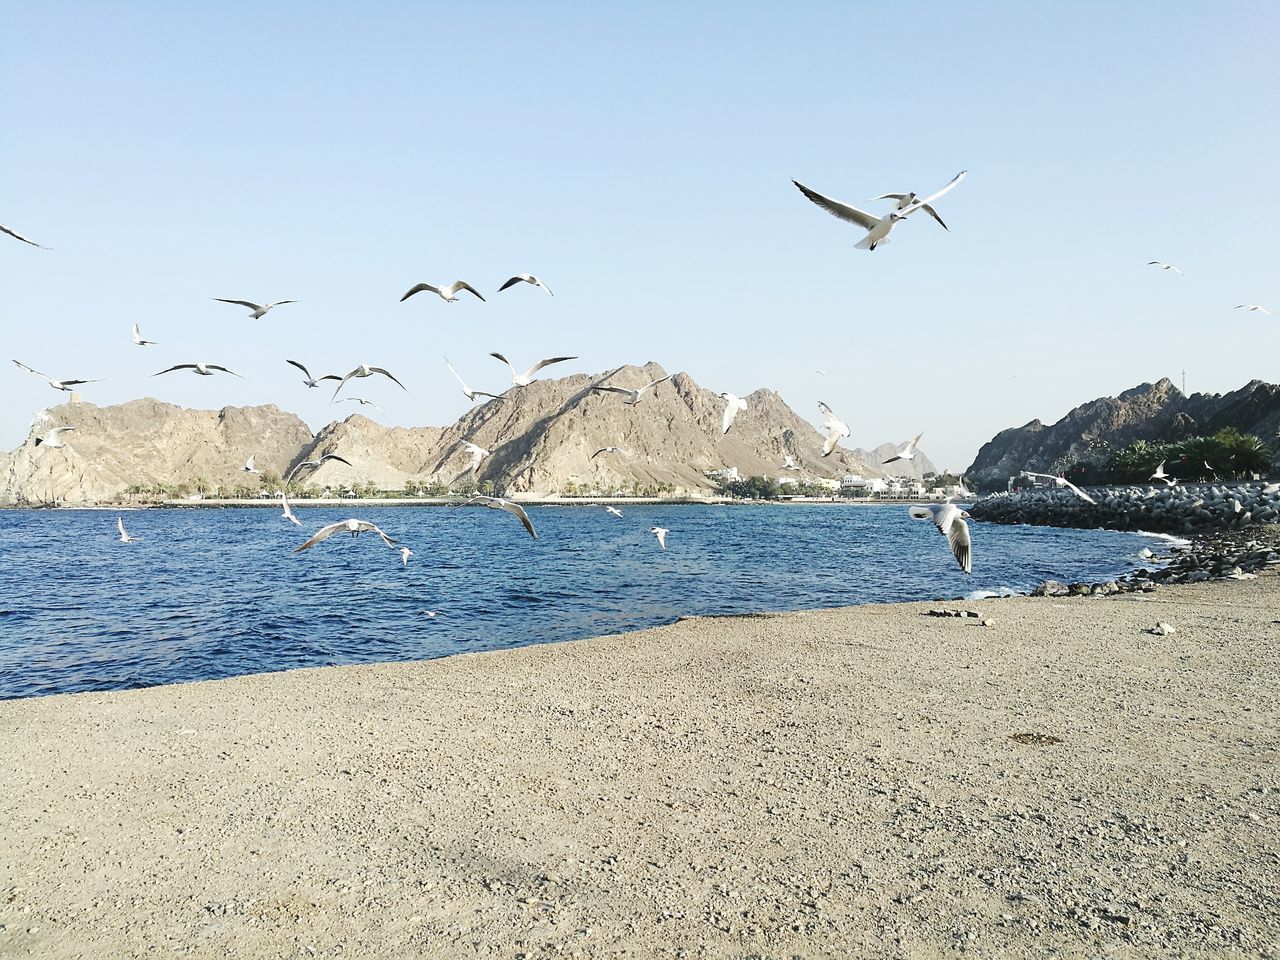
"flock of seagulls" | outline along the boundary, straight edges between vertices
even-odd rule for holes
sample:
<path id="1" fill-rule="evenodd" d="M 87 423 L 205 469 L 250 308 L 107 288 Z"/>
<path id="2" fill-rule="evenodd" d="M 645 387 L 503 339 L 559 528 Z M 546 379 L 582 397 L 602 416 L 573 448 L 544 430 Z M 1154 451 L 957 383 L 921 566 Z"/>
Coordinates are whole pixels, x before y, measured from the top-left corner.
<path id="1" fill-rule="evenodd" d="M 1147 265 L 1154 266 L 1161 270 L 1175 273 L 1181 276 L 1185 276 L 1184 272 L 1176 266 L 1170 263 L 1159 260 L 1147 261 Z M 1267 316 L 1271 316 L 1271 311 L 1264 306 L 1257 304 L 1238 304 L 1234 309 L 1244 309 L 1249 312 L 1257 312 Z"/>

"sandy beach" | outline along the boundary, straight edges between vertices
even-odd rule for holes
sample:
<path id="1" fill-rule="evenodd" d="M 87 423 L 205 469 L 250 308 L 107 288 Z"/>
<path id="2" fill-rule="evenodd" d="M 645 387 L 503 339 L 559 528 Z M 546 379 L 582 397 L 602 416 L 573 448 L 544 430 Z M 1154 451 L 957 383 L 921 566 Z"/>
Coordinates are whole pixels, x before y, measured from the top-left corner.
<path id="1" fill-rule="evenodd" d="M 411 664 L 319 669 L 109 694 L 80 694 L 0 703 L 0 955 L 7 957 L 668 957 L 1103 956 L 1275 956 L 1280 935 L 1280 726 L 1280 575 L 1182 587 L 1126 596 L 870 606 L 782 615 L 693 620 L 634 634 Z M 927 616 L 939 607 L 977 609 L 996 623 Z M 1170 637 L 1143 632 L 1159 620 L 1177 627 Z"/>

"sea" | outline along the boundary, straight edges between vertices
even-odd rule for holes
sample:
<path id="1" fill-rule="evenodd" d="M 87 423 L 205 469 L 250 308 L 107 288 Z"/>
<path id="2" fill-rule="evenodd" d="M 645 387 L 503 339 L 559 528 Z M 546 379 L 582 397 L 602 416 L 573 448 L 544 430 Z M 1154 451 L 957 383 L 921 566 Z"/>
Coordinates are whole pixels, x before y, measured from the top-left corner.
<path id="1" fill-rule="evenodd" d="M 671 623 L 680 616 L 797 610 L 866 603 L 981 596 L 1029 590 L 1047 577 L 1066 582 L 1107 580 L 1143 564 L 1138 552 L 1154 543 L 1143 534 L 972 523 L 973 575 L 963 575 L 932 523 L 912 520 L 899 505 L 624 505 L 619 519 L 597 505 L 529 507 L 539 538 L 533 541 L 513 515 L 480 507 L 370 507 L 295 508 L 304 527 L 293 527 L 271 508 L 145 509 L 120 513 L 136 544 L 118 542 L 115 511 L 0 511 L 0 699 L 134 688 L 305 667 L 424 659 L 591 637 Z M 293 550 L 319 527 L 353 515 L 375 523 L 414 553 L 407 566 L 374 535 L 337 535 L 300 555 Z M 665 552 L 649 530 L 655 526 L 669 529 Z"/>

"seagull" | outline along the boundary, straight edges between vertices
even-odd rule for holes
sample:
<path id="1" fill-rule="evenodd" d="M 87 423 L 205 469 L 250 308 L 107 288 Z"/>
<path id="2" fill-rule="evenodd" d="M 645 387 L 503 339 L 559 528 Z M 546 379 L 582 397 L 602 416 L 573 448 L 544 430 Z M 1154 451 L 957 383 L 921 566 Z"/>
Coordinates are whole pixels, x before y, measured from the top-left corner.
<path id="1" fill-rule="evenodd" d="M 1028 471 L 1024 471 L 1025 475 L 1038 478 L 1050 480 L 1059 488 L 1063 488 L 1071 490 L 1078 497 L 1091 504 L 1096 504 L 1095 500 L 1075 485 L 1063 477 L 1052 475 L 1047 475 Z"/>
<path id="2" fill-rule="evenodd" d="M 504 510 L 519 518 L 524 527 L 533 539 L 537 540 L 537 534 L 527 512 L 518 504 L 500 497 L 476 496 L 466 502 L 468 504 L 478 503 L 488 508 Z"/>
<path id="3" fill-rule="evenodd" d="M 661 549 L 666 550 L 665 538 L 670 529 L 655 526 L 648 531 L 655 535 L 660 545 Z"/>
<path id="4" fill-rule="evenodd" d="M 288 501 L 285 493 L 281 490 L 280 494 L 282 509 L 282 517 L 296 526 L 302 526 L 301 522 L 294 514 Z"/>
<path id="5" fill-rule="evenodd" d="M 935 209 L 927 202 L 916 203 L 919 199 L 918 194 L 913 193 L 888 193 L 873 199 L 877 200 L 892 199 L 898 201 L 895 210 L 900 211 L 910 209 L 922 209 L 936 220 L 945 230 L 950 230 Z M 964 176 L 963 172 L 960 176 Z"/>
<path id="6" fill-rule="evenodd" d="M 913 200 L 905 207 L 901 206 L 882 218 L 873 215 L 859 209 L 829 198 L 814 191 L 795 180 L 792 181 L 807 198 L 836 217 L 864 228 L 868 231 L 866 236 L 854 246 L 858 249 L 874 250 L 878 246 L 888 242 L 888 236 L 897 222 L 905 218 L 918 209 L 924 208 L 956 186 L 965 176 L 968 171 L 962 171 L 942 189 L 926 198 Z"/>
<path id="7" fill-rule="evenodd" d="M 143 347 L 156 344 L 158 342 L 147 340 L 141 337 L 139 325 L 135 322 L 132 326 L 132 342 L 136 345 Z"/>
<path id="8" fill-rule="evenodd" d="M 637 389 L 632 389 L 613 386 L 599 385 L 591 387 L 592 391 L 605 392 L 613 392 L 621 395 L 625 398 L 623 402 L 634 407 L 640 402 L 645 392 L 659 384 L 670 379 L 670 374 L 661 378 L 651 381 Z"/>
<path id="9" fill-rule="evenodd" d="M 623 516 L 622 511 L 615 507 L 610 505 L 605 507 L 606 512 L 616 517 L 620 518 Z"/>
<path id="10" fill-rule="evenodd" d="M 499 288 L 499 292 L 505 291 L 516 284 L 522 282 L 544 289 L 549 295 L 554 295 L 541 279 L 530 274 L 524 273 L 512 277 L 508 280 Z"/>
<path id="11" fill-rule="evenodd" d="M 409 557 L 413 556 L 413 551 L 407 547 L 401 547 L 399 551 L 403 567 L 407 567 Z"/>
<path id="12" fill-rule="evenodd" d="M 1163 261 L 1153 260 L 1155 261 L 1148 261 L 1148 265 L 1153 265 L 1165 271 L 1172 271 L 1180 275 L 1183 275 L 1183 271 L 1171 264 Z"/>
<path id="13" fill-rule="evenodd" d="M 323 527 L 315 534 L 293 552 L 300 553 L 327 539 L 335 533 L 344 532 L 349 532 L 353 538 L 366 531 L 371 531 L 377 534 L 388 547 L 395 548 L 396 542 L 373 523 L 356 519 L 348 519 Z"/>
<path id="14" fill-rule="evenodd" d="M 254 474 L 258 474 L 261 472 L 256 469 L 255 462 L 256 454 L 254 455 L 250 455 L 242 468 L 243 472 Z"/>
<path id="15" fill-rule="evenodd" d="M 171 372 L 184 369 L 192 369 L 196 375 L 207 376 L 212 376 L 214 371 L 219 371 L 239 377 L 241 376 L 223 366 L 209 363 L 186 363 L 172 366 L 151 376 L 159 376 Z"/>
<path id="16" fill-rule="evenodd" d="M 791 454 L 784 454 L 784 461 L 780 468 L 784 470 L 796 470 L 800 469 Z"/>
<path id="17" fill-rule="evenodd" d="M 74 430 L 77 428 L 73 425 L 52 428 L 46 433 L 44 437 L 37 437 L 34 442 L 35 447 L 43 445 L 52 449 L 60 449 L 66 446 L 65 442 L 61 438 L 61 434 L 66 431 Z"/>
<path id="18" fill-rule="evenodd" d="M 912 506 L 908 508 L 909 516 L 915 519 L 931 519 L 939 532 L 946 536 L 958 565 L 967 574 L 971 574 L 972 563 L 970 530 L 966 521 L 972 518 L 968 512 L 959 508 L 952 502 L 940 504 L 932 504 L 925 506 Z"/>
<path id="19" fill-rule="evenodd" d="M 463 441 L 463 445 L 471 455 L 471 460 L 469 468 L 469 472 L 476 472 L 482 460 L 491 452 L 468 441 Z"/>
<path id="20" fill-rule="evenodd" d="M 309 466 L 319 466 L 325 462 L 330 461 L 337 461 L 349 466 L 353 466 L 350 461 L 339 455 L 330 453 L 326 453 L 316 460 L 304 460 L 293 467 L 285 477 L 283 482 L 287 484 L 300 469 Z"/>
<path id="21" fill-rule="evenodd" d="M 1161 462 L 1149 479 L 1150 480 L 1161 480 L 1167 485 L 1174 485 L 1177 481 L 1177 479 L 1165 473 L 1164 469 L 1166 461 Z"/>
<path id="22" fill-rule="evenodd" d="M 603 453 L 623 453 L 622 449 L 616 446 L 606 446 L 595 451 L 589 459 L 593 459 Z"/>
<path id="23" fill-rule="evenodd" d="M 341 378 L 333 396 L 335 398 L 347 381 L 353 378 L 367 378 L 377 373 L 385 376 L 407 391 L 403 384 L 384 368 L 362 364 Z"/>
<path id="24" fill-rule="evenodd" d="M 823 369 L 816 369 L 815 372 L 818 375 L 825 376 L 827 373 L 827 371 Z"/>
<path id="25" fill-rule="evenodd" d="M 464 290 L 472 294 L 482 301 L 486 300 L 474 287 L 462 280 L 458 280 L 447 286 L 441 287 L 419 282 L 401 297 L 401 302 L 420 292 L 426 291 L 436 294 L 447 302 L 455 302 L 459 299 L 456 294 Z"/>
<path id="26" fill-rule="evenodd" d="M 260 319 L 269 311 L 274 307 L 279 305 L 300 302 L 295 300 L 283 300 L 265 304 L 259 304 L 245 300 L 218 298 L 211 298 L 215 301 L 242 306 L 249 309 L 251 318 L 256 319 Z"/>
<path id="27" fill-rule="evenodd" d="M 820 401 L 818 405 L 825 418 L 824 427 L 827 431 L 827 436 L 824 442 L 822 456 L 827 458 L 833 451 L 841 438 L 848 438 L 851 434 L 850 429 L 846 423 L 839 419 L 825 403 Z"/>
<path id="28" fill-rule="evenodd" d="M 16 360 L 12 361 L 19 367 L 45 379 L 52 388 L 68 393 L 73 392 L 74 388 L 80 385 L 101 381 L 97 380 L 56 380 Z"/>
<path id="29" fill-rule="evenodd" d="M 446 355 L 445 359 L 447 367 L 461 386 L 463 392 L 467 399 L 474 402 L 479 397 L 487 397 L 497 400 L 503 399 L 502 396 L 483 391 L 473 390 L 467 386 L 455 369 L 454 369 Z"/>
<path id="30" fill-rule="evenodd" d="M 425 609 L 420 611 L 420 614 L 430 619 L 433 619 L 444 614 L 440 611 L 427 610 Z"/>
<path id="31" fill-rule="evenodd" d="M 1240 304 L 1235 307 L 1235 309 L 1245 309 L 1249 312 L 1259 312 L 1270 317 L 1271 311 L 1262 305 L 1254 304 Z"/>
<path id="32" fill-rule="evenodd" d="M 0 232 L 8 235 L 24 243 L 46 250 L 50 249 L 39 244 L 23 236 L 7 226 L 0 224 Z"/>
<path id="33" fill-rule="evenodd" d="M 380 408 L 376 404 L 369 400 L 361 397 L 352 396 L 343 398 L 337 402 L 356 402 L 363 406 L 369 406 L 381 412 Z"/>
<path id="34" fill-rule="evenodd" d="M 911 440 L 906 442 L 900 447 L 895 455 L 881 463 L 886 464 L 901 460 L 910 460 L 914 459 L 916 453 L 915 448 L 923 434 L 921 433 Z"/>
<path id="35" fill-rule="evenodd" d="M 489 355 L 499 360 L 508 366 L 512 373 L 512 385 L 517 386 L 527 386 L 532 383 L 534 374 L 545 367 L 557 363 L 577 359 L 577 357 L 570 356 L 545 359 L 540 361 L 524 373 L 517 373 L 514 367 L 506 357 L 499 353 L 494 352 Z"/>
<path id="36" fill-rule="evenodd" d="M 118 516 L 117 521 L 117 528 L 119 532 L 119 541 L 123 543 L 132 543 L 139 542 L 139 538 L 134 537 L 128 534 L 125 529 L 123 524 L 122 517 Z"/>
<path id="37" fill-rule="evenodd" d="M 727 402 L 722 417 L 722 435 L 727 434 L 739 411 L 745 411 L 747 407 L 746 400 L 729 393 L 723 392 L 718 395 Z"/>
<path id="38" fill-rule="evenodd" d="M 342 378 L 337 375 L 328 375 L 317 378 L 313 378 L 306 366 L 300 362 L 295 360 L 286 360 L 286 362 L 300 370 L 304 373 L 304 385 L 309 388 L 317 388 L 320 382 L 327 380 L 341 380 Z"/>

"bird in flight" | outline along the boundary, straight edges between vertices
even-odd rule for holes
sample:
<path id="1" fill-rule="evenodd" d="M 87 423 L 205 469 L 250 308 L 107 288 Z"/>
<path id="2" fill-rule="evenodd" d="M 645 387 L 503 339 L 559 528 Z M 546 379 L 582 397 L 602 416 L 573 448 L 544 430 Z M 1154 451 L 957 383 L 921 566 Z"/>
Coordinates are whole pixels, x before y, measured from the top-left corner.
<path id="1" fill-rule="evenodd" d="M 61 434 L 67 431 L 71 431 L 76 429 L 75 425 L 54 427 L 47 431 L 44 437 L 37 437 L 34 442 L 35 446 L 44 446 L 51 449 L 60 449 L 66 446 L 65 442 L 61 438 Z"/>
<path id="2" fill-rule="evenodd" d="M 966 521 L 971 518 L 967 511 L 960 509 L 953 503 L 947 503 L 908 507 L 908 513 L 914 519 L 932 520 L 935 526 L 947 539 L 956 561 L 964 573 L 971 574 L 972 564 L 970 531 Z"/>
<path id="3" fill-rule="evenodd" d="M 537 534 L 527 512 L 518 504 L 500 497 L 477 496 L 465 502 L 471 504 L 477 503 L 491 509 L 503 510 L 512 514 L 518 518 L 531 537 L 536 540 Z"/>
<path id="4" fill-rule="evenodd" d="M 315 460 L 306 460 L 302 461 L 293 467 L 285 477 L 283 482 L 287 484 L 296 474 L 301 469 L 308 466 L 317 467 L 325 462 L 332 461 L 340 462 L 348 466 L 353 466 L 350 461 L 339 455 L 331 453 L 327 453 Z"/>
<path id="5" fill-rule="evenodd" d="M 287 520 L 296 526 L 302 526 L 301 521 L 295 516 L 285 493 L 281 490 L 280 494 L 282 510 L 282 518 Z"/>
<path id="6" fill-rule="evenodd" d="M 446 356 L 445 358 L 446 365 L 461 387 L 463 392 L 467 399 L 473 402 L 479 397 L 486 397 L 497 400 L 504 399 L 500 395 L 496 395 L 488 392 L 476 390 L 472 390 L 462 379 Z"/>
<path id="7" fill-rule="evenodd" d="M 747 409 L 746 400 L 727 392 L 723 392 L 718 395 L 727 402 L 722 415 L 722 435 L 727 434 L 738 413 Z"/>
<path id="8" fill-rule="evenodd" d="M 193 363 L 176 364 L 151 376 L 158 376 L 179 370 L 190 369 L 197 375 L 204 376 L 212 376 L 215 371 L 223 372 L 234 376 L 241 377 L 224 366 L 208 363 L 197 362 Z"/>
<path id="9" fill-rule="evenodd" d="M 1183 271 L 1171 264 L 1163 261 L 1154 260 L 1152 261 L 1148 261 L 1148 265 L 1153 265 L 1165 271 L 1172 271 L 1180 275 L 1183 275 Z"/>
<path id="10" fill-rule="evenodd" d="M 122 517 L 118 516 L 117 521 L 117 527 L 119 534 L 119 541 L 126 544 L 131 543 L 140 542 L 138 538 L 132 536 L 127 533 L 123 524 Z"/>
<path id="11" fill-rule="evenodd" d="M 649 532 L 655 535 L 659 543 L 662 550 L 666 550 L 665 541 L 666 536 L 669 532 L 669 528 L 663 528 L 655 526 L 651 528 Z"/>
<path id="12" fill-rule="evenodd" d="M 210 298 L 216 301 L 241 306 L 249 309 L 251 318 L 260 319 L 275 306 L 299 302 L 295 300 L 284 300 L 263 304 L 259 304 L 251 301 L 234 299 L 218 298 Z"/>
<path id="13" fill-rule="evenodd" d="M 407 390 L 401 382 L 385 368 L 361 364 L 341 378 L 331 400 L 335 398 L 346 382 L 353 378 L 367 378 L 377 373 L 390 379 L 403 389 Z"/>
<path id="14" fill-rule="evenodd" d="M 145 339 L 141 336 L 139 325 L 135 322 L 132 326 L 132 342 L 136 345 L 144 347 L 156 344 L 158 342 Z"/>
<path id="15" fill-rule="evenodd" d="M 607 446 L 598 449 L 588 458 L 593 460 L 602 453 L 623 453 L 622 449 L 616 446 Z"/>
<path id="16" fill-rule="evenodd" d="M 343 380 L 339 375 L 327 375 L 317 378 L 313 377 L 306 366 L 300 362 L 295 360 L 286 360 L 287 363 L 302 371 L 304 375 L 304 385 L 309 388 L 317 388 L 321 382 L 328 380 Z"/>
<path id="17" fill-rule="evenodd" d="M 512 385 L 517 386 L 527 386 L 533 382 L 534 375 L 542 369 L 550 365 L 576 359 L 574 356 L 557 357 L 542 360 L 523 373 L 518 373 L 508 359 L 500 353 L 494 352 L 489 355 L 501 361 L 508 366 L 512 374 Z"/>
<path id="18" fill-rule="evenodd" d="M 374 532 L 381 538 L 385 545 L 394 549 L 397 543 L 373 523 L 353 518 L 331 524 L 322 528 L 293 552 L 300 553 L 327 539 L 338 532 L 348 532 L 354 538 L 363 532 Z"/>
<path id="19" fill-rule="evenodd" d="M 242 471 L 251 474 L 258 474 L 261 472 L 255 467 L 256 454 L 254 455 L 250 455 L 242 468 Z"/>
<path id="20" fill-rule="evenodd" d="M 886 464 L 902 460 L 910 460 L 914 459 L 916 453 L 915 448 L 924 433 L 920 433 L 914 438 L 901 445 L 895 455 L 881 463 Z"/>
<path id="21" fill-rule="evenodd" d="M 1053 482 L 1055 486 L 1061 489 L 1068 489 L 1078 497 L 1086 502 L 1096 505 L 1096 501 L 1078 487 L 1063 477 L 1053 475 L 1049 475 L 1028 471 L 1024 471 L 1024 475 L 1047 480 Z"/>
<path id="22" fill-rule="evenodd" d="M 888 242 L 890 233 L 896 224 L 917 210 L 927 207 L 934 201 L 954 188 L 966 175 L 968 171 L 962 171 L 939 191 L 923 199 L 915 199 L 905 206 L 900 206 L 884 217 L 878 217 L 842 202 L 827 197 L 796 181 L 792 181 L 801 192 L 814 203 L 836 217 L 861 227 L 867 231 L 867 235 L 854 246 L 858 249 L 872 250 Z"/>
<path id="23" fill-rule="evenodd" d="M 409 558 L 414 555 L 412 550 L 407 547 L 401 547 L 399 551 L 403 567 L 407 567 Z"/>
<path id="24" fill-rule="evenodd" d="M 1177 483 L 1177 479 L 1167 474 L 1164 470 L 1165 465 L 1167 461 L 1161 461 L 1154 473 L 1150 476 L 1149 480 L 1159 480 L 1170 486 Z"/>
<path id="25" fill-rule="evenodd" d="M 611 505 L 607 505 L 605 508 L 606 512 L 617 518 L 621 518 L 623 515 L 621 510 Z"/>
<path id="26" fill-rule="evenodd" d="M 38 248 L 47 250 L 52 248 L 46 247 L 20 234 L 14 230 L 4 225 L 0 224 L 0 232 L 8 235 L 24 243 Z"/>
<path id="27" fill-rule="evenodd" d="M 499 288 L 499 292 L 505 291 L 518 283 L 523 282 L 544 289 L 549 295 L 554 295 L 541 279 L 530 274 L 524 273 L 512 277 L 508 280 Z"/>
<path id="28" fill-rule="evenodd" d="M 591 387 L 592 391 L 611 392 L 624 396 L 624 404 L 635 406 L 640 402 L 645 392 L 653 388 L 657 385 L 670 379 L 670 374 L 661 378 L 651 381 L 637 389 L 633 389 L 614 386 L 598 385 Z"/>
<path id="29" fill-rule="evenodd" d="M 791 454 L 784 454 L 784 460 L 780 468 L 784 470 L 796 470 L 800 469 L 794 458 Z"/>
<path id="30" fill-rule="evenodd" d="M 1269 309 L 1261 305 L 1255 304 L 1240 304 L 1235 307 L 1235 309 L 1245 309 L 1249 312 L 1259 312 L 1270 317 L 1271 313 Z"/>
<path id="31" fill-rule="evenodd" d="M 818 404 L 820 411 L 824 416 L 824 428 L 827 432 L 827 436 L 824 442 L 822 450 L 822 456 L 827 457 L 834 451 L 840 439 L 850 437 L 851 431 L 847 424 L 836 416 L 828 405 L 820 401 Z"/>
<path id="32" fill-rule="evenodd" d="M 58 380 L 51 378 L 44 374 L 39 372 L 15 359 L 13 361 L 17 366 L 46 380 L 52 388 L 65 392 L 73 392 L 76 387 L 81 385 L 101 381 L 96 379 L 90 380 L 71 379 L 65 380 Z"/>
<path id="33" fill-rule="evenodd" d="M 879 200 L 892 199 L 897 201 L 895 211 L 903 211 L 909 208 L 920 209 L 932 216 L 943 228 L 949 231 L 949 229 L 936 210 L 928 201 L 920 202 L 920 198 L 915 192 L 910 193 L 887 193 L 873 199 Z M 963 172 L 960 177 L 964 176 Z"/>
<path id="34" fill-rule="evenodd" d="M 418 283 L 407 291 L 401 298 L 401 303 L 418 293 L 424 291 L 434 293 L 446 302 L 455 302 L 459 299 L 456 295 L 461 291 L 467 291 L 482 301 L 486 300 L 475 288 L 465 281 L 458 280 L 447 286 L 442 287 L 424 283 Z"/>
<path id="35" fill-rule="evenodd" d="M 362 406 L 369 406 L 378 411 L 381 412 L 380 408 L 370 400 L 360 397 L 354 396 L 349 397 L 345 397 L 337 402 L 356 402 Z"/>
<path id="36" fill-rule="evenodd" d="M 463 441 L 462 444 L 467 450 L 471 457 L 470 463 L 468 469 L 469 472 L 475 473 L 484 457 L 488 456 L 490 451 L 468 441 Z"/>

